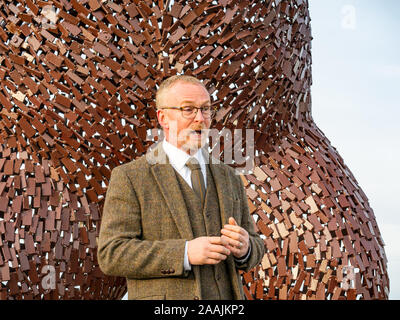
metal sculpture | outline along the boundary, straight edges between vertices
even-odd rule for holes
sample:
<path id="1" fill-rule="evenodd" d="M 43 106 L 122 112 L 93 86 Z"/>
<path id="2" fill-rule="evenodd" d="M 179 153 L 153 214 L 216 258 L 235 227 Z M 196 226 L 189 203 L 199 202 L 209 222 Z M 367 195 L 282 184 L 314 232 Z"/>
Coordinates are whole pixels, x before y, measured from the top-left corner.
<path id="1" fill-rule="evenodd" d="M 311 114 L 311 31 L 307 0 L 177 0 L 173 1 L 127 0 L 115 1 L 93 0 L 0 0 L 0 7 L 0 236 L 0 299 L 121 299 L 127 290 L 124 279 L 105 276 L 99 269 L 96 258 L 96 239 L 101 221 L 102 206 L 111 170 L 116 166 L 143 155 L 156 138 L 149 139 L 149 129 L 157 129 L 154 98 L 157 85 L 167 76 L 184 73 L 203 79 L 219 108 L 213 126 L 219 129 L 254 129 L 256 152 L 254 173 L 242 176 L 257 230 L 262 234 L 267 250 L 261 265 L 250 272 L 241 274 L 247 299 L 387 299 L 389 289 L 384 244 L 367 198 L 340 156 L 313 121 Z"/>

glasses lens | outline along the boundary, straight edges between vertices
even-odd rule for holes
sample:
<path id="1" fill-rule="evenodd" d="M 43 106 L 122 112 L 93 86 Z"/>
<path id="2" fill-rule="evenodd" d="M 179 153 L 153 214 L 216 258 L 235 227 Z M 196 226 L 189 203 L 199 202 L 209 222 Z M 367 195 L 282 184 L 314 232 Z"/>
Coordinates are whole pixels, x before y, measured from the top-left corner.
<path id="1" fill-rule="evenodd" d="M 180 110 L 182 110 L 182 115 L 186 118 L 193 118 L 197 115 L 198 109 L 194 107 L 186 107 Z M 204 118 L 209 118 L 213 116 L 214 114 L 214 110 L 210 107 L 206 107 L 201 109 L 202 114 Z"/>
<path id="2" fill-rule="evenodd" d="M 190 118 L 195 117 L 196 113 L 196 108 L 192 107 L 186 107 L 181 109 L 182 111 L 182 115 L 187 118 Z"/>
<path id="3" fill-rule="evenodd" d="M 202 113 L 205 118 L 209 118 L 211 115 L 211 108 L 209 107 L 205 107 L 207 108 L 202 109 Z"/>

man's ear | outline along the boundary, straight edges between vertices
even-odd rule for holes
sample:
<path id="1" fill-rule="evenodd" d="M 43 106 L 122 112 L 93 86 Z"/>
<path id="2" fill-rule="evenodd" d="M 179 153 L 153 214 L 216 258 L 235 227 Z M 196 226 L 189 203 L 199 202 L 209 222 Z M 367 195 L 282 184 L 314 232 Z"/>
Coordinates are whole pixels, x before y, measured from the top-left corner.
<path id="1" fill-rule="evenodd" d="M 157 112 L 157 118 L 159 123 L 163 129 L 168 129 L 168 122 L 166 118 L 167 117 L 164 110 L 160 109 L 158 109 Z"/>

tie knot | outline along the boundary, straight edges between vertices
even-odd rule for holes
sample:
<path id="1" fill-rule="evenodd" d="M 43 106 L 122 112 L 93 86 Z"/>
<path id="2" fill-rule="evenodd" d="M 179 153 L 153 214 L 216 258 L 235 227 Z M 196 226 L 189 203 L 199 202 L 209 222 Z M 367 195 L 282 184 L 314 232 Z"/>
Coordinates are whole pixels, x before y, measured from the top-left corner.
<path id="1" fill-rule="evenodd" d="M 190 157 L 186 163 L 186 166 L 188 166 L 190 170 L 200 170 L 200 166 L 198 160 L 196 158 L 192 157 L 191 158 Z"/>

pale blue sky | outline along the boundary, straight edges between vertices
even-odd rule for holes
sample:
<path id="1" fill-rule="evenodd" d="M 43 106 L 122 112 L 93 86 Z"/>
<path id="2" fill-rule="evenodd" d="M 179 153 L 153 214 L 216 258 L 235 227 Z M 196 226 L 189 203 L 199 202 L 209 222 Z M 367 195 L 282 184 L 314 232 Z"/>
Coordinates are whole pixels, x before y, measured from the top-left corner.
<path id="1" fill-rule="evenodd" d="M 369 1 L 363 0 L 337 0 L 333 1 L 319 0 L 309 0 L 313 41 L 312 42 L 312 72 L 313 78 L 312 93 L 312 114 L 315 121 L 341 155 L 366 194 L 374 211 L 382 235 L 386 245 L 385 249 L 387 257 L 390 282 L 390 299 L 400 299 L 400 247 L 398 243 L 400 239 L 400 224 L 398 199 L 400 198 L 399 133 L 400 110 L 398 100 L 398 95 L 400 88 L 400 38 L 397 33 L 400 28 L 400 22 L 397 15 L 400 11 L 400 2 L 396 0 Z"/>

